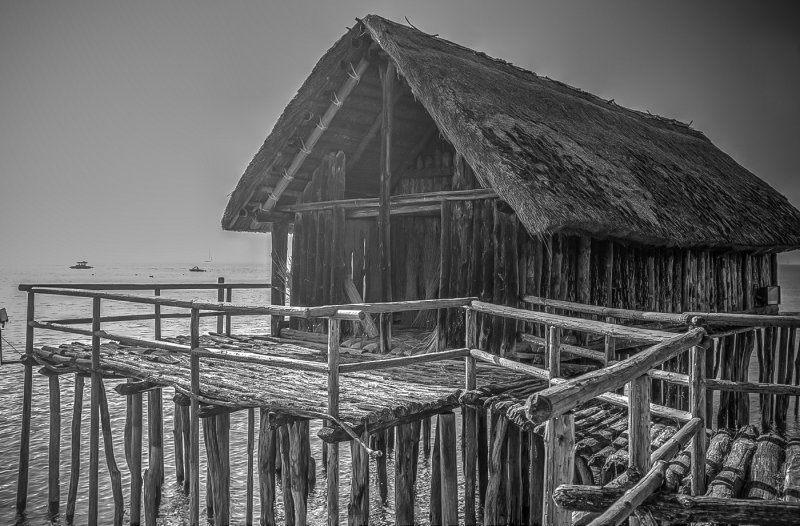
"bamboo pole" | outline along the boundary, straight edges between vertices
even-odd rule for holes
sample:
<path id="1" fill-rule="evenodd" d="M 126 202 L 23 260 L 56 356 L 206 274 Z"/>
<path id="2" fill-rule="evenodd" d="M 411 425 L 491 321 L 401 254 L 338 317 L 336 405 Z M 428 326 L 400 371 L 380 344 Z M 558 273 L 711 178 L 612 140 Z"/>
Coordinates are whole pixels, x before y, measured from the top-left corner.
<path id="1" fill-rule="evenodd" d="M 328 414 L 335 418 L 339 417 L 339 368 L 340 320 L 330 318 L 328 326 Z M 338 506 L 339 492 L 339 447 L 338 442 L 328 444 L 327 473 L 327 526 L 335 526 L 339 524 L 339 510 Z"/>
<path id="2" fill-rule="evenodd" d="M 49 516 L 54 517 L 58 515 L 60 504 L 60 449 L 61 427 L 61 407 L 60 386 L 59 377 L 54 375 L 48 378 L 50 411 L 49 412 L 49 436 L 48 459 L 48 512 Z"/>
<path id="3" fill-rule="evenodd" d="M 194 308 L 191 311 L 190 335 L 191 341 L 190 345 L 192 349 L 190 366 L 191 370 L 191 426 L 190 449 L 190 526 L 199 526 L 200 518 L 199 449 L 199 429 L 200 425 L 199 408 L 199 401 L 198 397 L 200 393 L 199 374 L 199 358 L 193 350 L 198 348 L 200 343 L 199 326 L 199 310 Z"/>
<path id="4" fill-rule="evenodd" d="M 26 354 L 26 359 L 24 367 L 23 391 L 22 422 L 20 440 L 20 446 L 16 504 L 17 514 L 23 514 L 26 508 L 29 473 L 31 417 L 32 409 L 32 368 L 34 328 L 33 329 L 35 299 L 34 292 L 29 291 L 27 295 Z"/>
<path id="5" fill-rule="evenodd" d="M 100 337 L 95 335 L 92 339 L 92 369 L 90 413 L 90 455 L 89 478 L 89 511 L 88 522 L 90 526 L 96 525 L 98 520 L 99 492 L 98 482 L 99 464 L 99 393 L 101 377 L 100 368 Z M 93 297 L 93 316 L 92 331 L 100 331 L 100 321 L 101 301 L 100 297 Z"/>
<path id="6" fill-rule="evenodd" d="M 80 472 L 81 421 L 83 400 L 84 382 L 84 377 L 78 374 L 75 374 L 73 413 L 71 427 L 71 452 L 70 475 L 70 482 L 65 517 L 67 523 L 72 523 L 74 518 L 77 494 Z"/>

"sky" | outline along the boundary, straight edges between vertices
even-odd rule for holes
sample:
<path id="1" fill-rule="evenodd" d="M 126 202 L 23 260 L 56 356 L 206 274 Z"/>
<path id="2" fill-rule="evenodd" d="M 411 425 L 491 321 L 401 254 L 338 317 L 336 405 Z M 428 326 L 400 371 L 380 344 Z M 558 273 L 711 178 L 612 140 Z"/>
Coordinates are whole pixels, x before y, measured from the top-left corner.
<path id="1" fill-rule="evenodd" d="M 796 207 L 800 203 L 800 8 L 793 2 L 473 1 L 237 1 L 0 0 L 0 265 L 38 262 L 69 263 L 82 259 L 95 263 L 202 262 L 210 251 L 217 262 L 265 262 L 267 235 L 223 232 L 219 223 L 229 194 L 283 110 L 324 52 L 360 17 L 372 12 L 403 23 L 406 18 L 420 29 L 634 108 L 689 122 L 740 163 L 788 197 Z"/>

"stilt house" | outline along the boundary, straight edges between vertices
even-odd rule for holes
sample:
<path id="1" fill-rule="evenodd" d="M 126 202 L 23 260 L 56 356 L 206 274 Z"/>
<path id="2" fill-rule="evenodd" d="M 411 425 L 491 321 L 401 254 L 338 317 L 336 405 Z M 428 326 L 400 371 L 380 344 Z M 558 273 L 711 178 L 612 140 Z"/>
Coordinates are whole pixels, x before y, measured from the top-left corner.
<path id="1" fill-rule="evenodd" d="M 272 232 L 273 283 L 283 288 L 288 235 L 292 231 L 291 304 L 300 305 L 473 296 L 492 302 L 520 306 L 525 295 L 622 308 L 671 312 L 694 311 L 747 311 L 777 303 L 777 252 L 800 248 L 800 213 L 787 199 L 712 144 L 709 139 L 686 124 L 630 109 L 419 30 L 372 15 L 360 20 L 319 61 L 246 170 L 229 200 L 222 222 L 226 230 Z M 511 348 L 518 328 L 514 322 L 481 329 L 485 344 L 501 354 Z M 440 343 L 452 344 L 461 336 L 458 311 L 438 316 Z M 427 320 L 411 317 L 386 321 L 396 326 L 438 322 L 435 316 Z M 278 290 L 274 302 L 284 299 Z"/>

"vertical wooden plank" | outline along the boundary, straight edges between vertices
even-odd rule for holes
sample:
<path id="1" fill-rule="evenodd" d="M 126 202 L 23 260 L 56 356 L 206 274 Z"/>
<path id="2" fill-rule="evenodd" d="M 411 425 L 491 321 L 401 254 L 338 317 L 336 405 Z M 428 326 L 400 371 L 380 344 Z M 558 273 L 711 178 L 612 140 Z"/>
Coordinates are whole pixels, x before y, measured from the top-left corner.
<path id="1" fill-rule="evenodd" d="M 83 400 L 84 382 L 84 377 L 79 374 L 75 374 L 73 413 L 71 425 L 71 449 L 70 482 L 65 517 L 67 523 L 72 524 L 74 517 L 78 486 L 80 474 L 81 421 Z M 138 526 L 138 522 L 136 525 L 131 521 L 132 526 Z"/>
<path id="2" fill-rule="evenodd" d="M 276 526 L 275 511 L 275 505 L 276 445 L 276 431 L 270 428 L 270 413 L 264 408 L 260 408 L 260 420 L 258 452 L 260 503 L 260 526 Z"/>
<path id="3" fill-rule="evenodd" d="M 338 419 L 339 413 L 339 356 L 340 334 L 340 320 L 330 318 L 328 328 L 328 414 Z M 339 493 L 339 461 L 338 456 L 339 448 L 338 443 L 328 444 L 327 473 L 327 526 L 334 526 L 339 524 L 339 509 L 338 505 Z"/>
<path id="4" fill-rule="evenodd" d="M 702 424 L 692 439 L 690 447 L 691 455 L 691 494 L 696 496 L 705 494 L 706 454 L 706 405 L 705 348 L 701 346 L 695 346 L 690 349 L 689 396 L 690 411 L 693 417 L 701 419 Z"/>
<path id="5" fill-rule="evenodd" d="M 441 427 L 440 437 L 441 441 L 441 448 L 440 452 L 441 466 L 440 474 L 441 480 L 442 506 L 442 524 L 447 525 L 458 524 L 458 495 L 456 449 L 456 421 L 454 413 L 450 412 L 438 415 L 438 421 L 437 425 Z"/>
<path id="6" fill-rule="evenodd" d="M 572 414 L 567 414 L 548 421 L 546 425 L 544 443 L 545 448 L 543 502 L 542 523 L 549 526 L 554 525 L 568 524 L 571 519 L 571 512 L 557 507 L 551 498 L 555 488 L 562 484 L 571 484 L 574 474 L 574 447 L 575 443 L 574 420 Z M 553 327 L 549 327 L 548 361 L 551 378 L 560 376 L 560 329 Z"/>
<path id="7" fill-rule="evenodd" d="M 191 417 L 190 458 L 190 526 L 199 526 L 200 506 L 199 461 L 199 432 L 200 422 L 198 397 L 200 393 L 199 366 L 199 357 L 195 351 L 200 346 L 199 325 L 199 309 L 191 309 L 190 328 L 190 345 L 191 349 L 190 362 L 191 388 Z"/>
<path id="8" fill-rule="evenodd" d="M 216 332 L 219 334 L 223 334 L 224 328 L 224 315 L 220 314 L 217 318 Z M 217 289 L 217 301 L 221 303 L 224 301 L 224 289 L 221 285 Z M 224 284 L 224 277 L 218 277 L 217 283 L 220 285 Z"/>
<path id="9" fill-rule="evenodd" d="M 49 435 L 48 458 L 48 513 L 51 517 L 55 517 L 59 513 L 60 501 L 60 449 L 61 427 L 61 408 L 60 385 L 59 378 L 56 374 L 48 377 L 49 391 Z"/>
<path id="10" fill-rule="evenodd" d="M 100 329 L 100 298 L 95 297 L 93 301 L 93 315 L 92 330 L 95 334 L 92 338 L 92 371 L 90 413 L 90 455 L 89 478 L 89 508 L 88 523 L 92 526 L 97 524 L 99 507 L 99 427 L 99 412 L 100 362 L 100 338 L 96 334 Z"/>
<path id="11" fill-rule="evenodd" d="M 414 506 L 415 498 L 414 483 L 415 479 L 414 466 L 414 446 L 418 439 L 418 434 L 415 438 L 413 424 L 402 424 L 396 427 L 397 433 L 395 448 L 395 524 L 414 524 Z"/>
<path id="12" fill-rule="evenodd" d="M 476 512 L 475 507 L 476 485 L 477 438 L 477 412 L 475 408 L 463 406 L 464 426 L 464 445 L 463 466 L 465 478 L 465 525 L 470 526 L 476 524 Z M 468 349 L 477 349 L 477 312 L 467 307 L 465 318 L 465 344 Z M 476 360 L 468 355 L 465 359 L 465 390 L 472 390 L 476 388 Z"/>

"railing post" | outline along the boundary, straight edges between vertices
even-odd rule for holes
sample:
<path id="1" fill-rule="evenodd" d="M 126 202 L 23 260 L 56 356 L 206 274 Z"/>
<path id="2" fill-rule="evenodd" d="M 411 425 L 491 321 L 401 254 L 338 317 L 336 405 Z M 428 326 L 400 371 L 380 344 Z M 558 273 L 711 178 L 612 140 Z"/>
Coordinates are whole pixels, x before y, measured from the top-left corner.
<path id="1" fill-rule="evenodd" d="M 25 355 L 22 418 L 22 427 L 21 431 L 18 478 L 16 507 L 18 513 L 22 513 L 26 510 L 27 497 L 30 449 L 29 451 L 32 407 L 32 369 L 34 334 L 34 329 L 32 325 L 34 318 L 35 294 L 28 291 L 27 300 L 26 350 Z"/>
<path id="2" fill-rule="evenodd" d="M 574 417 L 570 412 L 561 416 L 549 420 L 546 425 L 544 441 L 545 446 L 543 508 L 542 524 L 546 526 L 569 524 L 571 520 L 571 512 L 557 507 L 552 498 L 553 492 L 559 485 L 572 483 L 574 471 L 574 448 L 575 444 L 574 425 Z M 547 358 L 551 379 L 560 376 L 560 329 L 553 327 L 548 327 L 548 339 Z"/>
<path id="3" fill-rule="evenodd" d="M 614 337 L 610 336 L 605 336 L 605 357 L 604 366 L 608 366 L 610 362 L 615 361 L 616 359 L 616 343 Z M 612 317 L 607 317 L 605 321 L 608 323 L 615 323 L 616 320 Z"/>
<path id="4" fill-rule="evenodd" d="M 629 468 L 637 472 L 642 477 L 648 473 L 651 467 L 650 456 L 650 408 L 651 386 L 650 377 L 646 374 L 632 380 L 629 384 L 629 421 L 628 425 L 629 443 Z M 639 521 L 634 517 L 629 517 L 630 526 L 639 526 Z"/>
<path id="5" fill-rule="evenodd" d="M 90 414 L 90 460 L 89 483 L 89 503 L 88 522 L 89 526 L 97 524 L 99 507 L 99 489 L 98 485 L 99 461 L 99 424 L 100 384 L 100 339 L 97 333 L 100 331 L 101 301 L 100 297 L 93 297 L 92 333 L 92 358 Z"/>
<path id="6" fill-rule="evenodd" d="M 232 316 L 230 313 L 226 313 L 225 318 L 225 333 L 226 337 L 231 335 L 231 330 Z M 226 287 L 226 302 L 231 303 L 232 301 L 232 287 Z"/>
<path id="7" fill-rule="evenodd" d="M 154 313 L 155 317 L 154 320 L 154 338 L 157 340 L 161 340 L 162 335 L 161 314 L 161 304 L 155 304 L 154 309 Z M 154 291 L 154 296 L 159 297 L 161 294 L 161 290 L 157 288 Z"/>
<path id="8" fill-rule="evenodd" d="M 692 417 L 701 419 L 701 425 L 691 441 L 691 491 L 693 496 L 703 495 L 705 490 L 706 438 L 706 392 L 705 359 L 706 348 L 702 345 L 692 346 L 689 352 L 690 360 L 689 383 L 689 404 Z"/>
<path id="9" fill-rule="evenodd" d="M 200 492 L 199 477 L 199 401 L 198 397 L 200 392 L 199 385 L 199 357 L 195 351 L 200 346 L 199 323 L 199 309 L 192 308 L 191 312 L 190 327 L 190 339 L 191 355 L 190 359 L 191 369 L 191 409 L 190 470 L 190 526 L 199 526 L 200 521 L 199 517 L 200 501 L 199 496 Z"/>
<path id="10" fill-rule="evenodd" d="M 470 526 L 476 524 L 475 494 L 476 490 L 476 464 L 478 451 L 477 440 L 477 412 L 475 408 L 463 406 L 464 424 L 464 456 L 463 460 L 465 477 L 465 525 Z M 477 348 L 477 335 L 476 326 L 477 314 L 471 307 L 466 307 L 465 324 L 465 346 L 469 349 Z M 465 356 L 465 390 L 476 390 L 476 360 L 471 356 Z"/>
<path id="11" fill-rule="evenodd" d="M 339 358 L 340 320 L 331 317 L 328 321 L 328 414 L 338 419 L 339 407 Z M 327 525 L 334 526 L 339 525 L 339 460 L 338 456 L 339 450 L 339 443 L 328 444 L 327 471 Z"/>
<path id="12" fill-rule="evenodd" d="M 224 323 L 225 315 L 217 315 L 217 325 L 216 332 L 219 334 L 223 334 L 224 327 Z M 224 301 L 225 293 L 224 288 L 220 286 L 217 290 L 218 294 L 217 299 L 220 303 Z M 224 277 L 218 277 L 217 284 L 224 284 Z"/>

